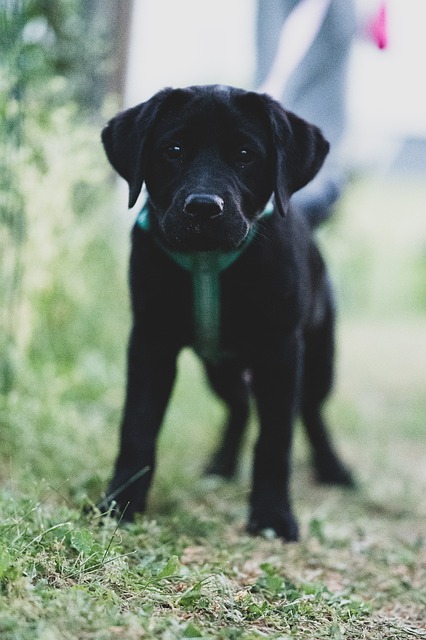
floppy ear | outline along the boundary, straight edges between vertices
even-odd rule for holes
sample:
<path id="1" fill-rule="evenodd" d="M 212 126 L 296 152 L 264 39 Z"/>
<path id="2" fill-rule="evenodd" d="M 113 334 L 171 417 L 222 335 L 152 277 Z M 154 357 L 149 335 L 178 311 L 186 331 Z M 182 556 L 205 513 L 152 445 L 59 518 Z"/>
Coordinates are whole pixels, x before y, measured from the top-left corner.
<path id="1" fill-rule="evenodd" d="M 145 169 L 145 147 L 146 139 L 158 114 L 160 108 L 164 103 L 167 97 L 172 93 L 174 89 L 164 89 L 147 101 L 120 113 L 109 121 L 102 132 L 102 140 L 105 152 L 109 161 L 115 170 L 129 183 L 129 208 L 134 206 L 141 190 L 144 179 Z"/>
<path id="2" fill-rule="evenodd" d="M 329 151 L 329 144 L 323 136 L 319 128 L 307 122 L 293 113 L 283 109 L 279 103 L 265 95 L 270 120 L 272 128 L 273 142 L 276 154 L 276 169 L 274 194 L 277 208 L 281 215 L 285 215 L 291 195 L 303 187 L 315 177 L 322 165 Z"/>

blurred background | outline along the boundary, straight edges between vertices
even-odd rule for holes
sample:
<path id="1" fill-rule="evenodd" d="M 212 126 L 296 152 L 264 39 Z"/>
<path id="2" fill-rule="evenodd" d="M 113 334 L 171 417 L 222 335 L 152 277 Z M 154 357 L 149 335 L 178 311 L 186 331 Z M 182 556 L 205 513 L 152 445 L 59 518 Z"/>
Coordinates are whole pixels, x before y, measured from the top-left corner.
<path id="1" fill-rule="evenodd" d="M 135 217 L 126 212 L 127 196 L 109 169 L 100 144 L 100 129 L 117 110 L 140 102 L 162 87 L 214 82 L 254 88 L 256 3 L 252 0 L 0 0 L 0 458 L 0 478 L 7 488 L 25 487 L 43 477 L 58 486 L 62 481 L 76 500 L 86 493 L 96 496 L 104 486 L 115 451 L 124 386 L 125 350 L 129 321 L 126 277 L 129 229 Z M 335 282 L 340 316 L 336 396 L 329 410 L 349 459 L 358 465 L 362 479 L 377 478 L 374 491 L 385 497 L 406 495 L 408 484 L 424 502 L 425 461 L 426 367 L 426 94 L 424 67 L 426 59 L 426 3 L 422 0 L 388 0 L 388 49 L 380 50 L 366 38 L 356 38 L 351 57 L 347 91 L 348 119 L 345 152 L 351 178 L 332 219 L 317 232 Z M 174 404 L 168 415 L 164 438 L 174 445 L 164 455 L 164 466 L 171 466 L 177 450 L 186 459 L 185 474 L 197 473 L 204 460 L 189 458 L 184 436 L 175 439 L 175 430 L 184 431 L 206 456 L 216 433 L 200 428 L 206 422 L 220 423 L 223 409 L 206 393 L 199 364 L 191 354 L 185 352 L 186 372 L 176 388 Z M 364 14 L 372 3 L 360 2 L 359 10 Z"/>
<path id="2" fill-rule="evenodd" d="M 183 86 L 200 83 L 219 83 L 253 88 L 256 62 L 256 13 L 258 5 L 262 11 L 262 3 L 255 0 L 219 0 L 215 2 L 191 0 L 182 0 L 178 3 L 165 0 L 134 0 L 130 38 L 130 52 L 125 85 L 125 105 L 137 104 L 164 86 Z M 426 40 L 422 29 L 426 19 L 426 4 L 421 0 L 391 0 L 387 3 L 389 48 L 382 52 L 364 37 L 355 37 L 348 82 L 348 99 L 350 146 L 352 156 L 362 164 L 378 161 L 388 169 L 405 140 L 415 138 L 421 147 L 426 134 L 426 93 L 422 70 L 426 57 Z M 359 23 L 374 14 L 379 3 L 375 0 L 357 1 Z M 426 170 L 426 149 L 422 166 L 419 170 Z"/>

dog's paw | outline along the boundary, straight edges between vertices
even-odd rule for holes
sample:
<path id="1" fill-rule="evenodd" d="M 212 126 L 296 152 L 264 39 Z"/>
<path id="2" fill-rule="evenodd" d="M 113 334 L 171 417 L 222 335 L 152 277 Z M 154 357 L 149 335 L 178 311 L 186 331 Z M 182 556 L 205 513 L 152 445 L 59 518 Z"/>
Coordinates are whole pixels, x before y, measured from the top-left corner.
<path id="1" fill-rule="evenodd" d="M 331 461 L 328 461 L 327 464 L 315 462 L 315 477 L 317 482 L 321 484 L 334 485 L 344 487 L 351 489 L 356 489 L 357 484 L 352 473 L 339 459 L 336 458 Z"/>
<path id="2" fill-rule="evenodd" d="M 124 501 L 119 503 L 114 500 L 110 500 L 106 497 L 97 503 L 96 508 L 101 517 L 111 517 L 119 521 L 119 523 L 126 523 L 133 522 L 137 513 L 143 513 L 145 509 L 141 505 L 137 508 L 132 508 L 132 503 L 130 502 L 125 503 Z"/>
<path id="3" fill-rule="evenodd" d="M 145 512 L 147 494 L 151 475 L 149 467 L 138 468 L 126 467 L 119 467 L 116 471 L 109 485 L 105 495 L 96 506 L 102 514 L 110 515 L 124 522 L 132 522 L 136 513 L 141 513 Z"/>
<path id="4" fill-rule="evenodd" d="M 254 512 L 250 517 L 247 527 L 247 531 L 252 535 L 262 536 L 268 539 L 275 537 L 281 538 L 287 542 L 294 542 L 299 540 L 299 531 L 297 522 L 291 511 L 285 511 L 280 513 L 274 513 L 270 514 L 264 513 L 257 515 Z"/>
<path id="5" fill-rule="evenodd" d="M 124 519 L 124 516 L 120 507 L 116 501 L 108 498 L 106 495 L 104 498 L 98 501 L 96 505 L 96 509 L 102 517 L 112 517 L 118 519 Z"/>
<path id="6" fill-rule="evenodd" d="M 228 459 L 224 456 L 214 455 L 211 459 L 207 464 L 204 470 L 204 476 L 218 476 L 226 480 L 231 480 L 236 474 L 236 468 L 237 464 L 235 459 Z"/>

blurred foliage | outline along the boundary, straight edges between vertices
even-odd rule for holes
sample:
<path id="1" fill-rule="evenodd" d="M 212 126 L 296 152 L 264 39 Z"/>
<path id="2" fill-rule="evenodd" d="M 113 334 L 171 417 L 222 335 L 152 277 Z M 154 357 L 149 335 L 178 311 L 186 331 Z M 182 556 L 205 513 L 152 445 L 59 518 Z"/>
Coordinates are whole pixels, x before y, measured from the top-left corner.
<path id="1" fill-rule="evenodd" d="M 114 44 L 118 35 L 112 19 L 115 3 L 89 0 L 0 0 L 0 355 L 0 392 L 11 392 L 27 358 L 32 359 L 31 368 L 53 356 L 58 362 L 69 363 L 75 356 L 76 331 L 80 331 L 87 337 L 89 331 L 98 339 L 103 333 L 75 311 L 76 300 L 84 303 L 84 290 L 87 283 L 82 275 L 76 277 L 76 260 L 81 268 L 106 240 L 96 227 L 104 223 L 109 195 L 105 188 L 107 164 L 98 161 L 102 154 L 99 142 L 99 131 L 106 116 L 102 113 L 114 84 L 111 79 L 117 66 Z M 103 256 L 113 270 L 114 250 L 107 246 Z M 77 315 L 80 319 L 76 330 L 67 331 Z"/>
<path id="2" fill-rule="evenodd" d="M 68 79 L 60 94 L 61 100 L 74 100 L 92 113 L 102 107 L 103 101 L 111 83 L 111 77 L 117 68 L 116 44 L 123 34 L 118 32 L 115 3 L 96 0 L 3 0 L 0 4 L 0 50 L 3 67 L 7 66 L 13 79 L 9 91 L 17 98 L 29 87 L 44 81 L 53 76 L 61 76 Z"/>

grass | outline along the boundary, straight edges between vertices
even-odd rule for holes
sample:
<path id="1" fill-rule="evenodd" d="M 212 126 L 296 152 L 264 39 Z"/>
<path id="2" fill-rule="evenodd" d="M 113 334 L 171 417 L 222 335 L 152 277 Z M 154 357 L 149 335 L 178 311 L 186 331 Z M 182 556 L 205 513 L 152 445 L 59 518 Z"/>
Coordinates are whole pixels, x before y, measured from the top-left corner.
<path id="1" fill-rule="evenodd" d="M 4 640 L 123 640 L 199 638 L 234 640 L 313 638 L 396 640 L 426 638 L 426 452 L 424 435 L 426 360 L 426 229 L 424 185 L 403 181 L 359 180 L 350 187 L 333 222 L 318 234 L 336 283 L 340 312 L 337 386 L 327 411 L 341 449 L 359 478 L 359 490 L 353 493 L 316 486 L 312 481 L 305 443 L 299 429 L 296 440 L 293 482 L 294 505 L 301 524 L 301 543 L 293 544 L 246 536 L 244 528 L 250 469 L 250 448 L 256 433 L 254 417 L 238 479 L 233 483 L 206 484 L 200 472 L 220 429 L 224 409 L 208 393 L 199 363 L 188 350 L 181 355 L 179 377 L 161 437 L 158 469 L 147 515 L 124 527 L 108 517 L 100 527 L 97 515 L 85 515 L 83 508 L 104 490 L 115 453 L 124 381 L 124 353 L 128 321 L 125 282 L 126 233 L 113 232 L 123 250 L 110 252 L 108 223 L 70 274 L 71 256 L 67 255 L 54 287 L 59 288 L 63 278 L 71 284 L 73 305 L 64 297 L 59 317 L 52 312 L 47 293 L 44 299 L 48 329 L 41 323 L 32 366 L 21 367 L 14 389 L 0 398 L 2 465 L 0 469 L 0 637 Z"/>

